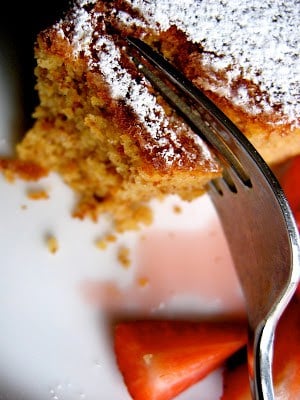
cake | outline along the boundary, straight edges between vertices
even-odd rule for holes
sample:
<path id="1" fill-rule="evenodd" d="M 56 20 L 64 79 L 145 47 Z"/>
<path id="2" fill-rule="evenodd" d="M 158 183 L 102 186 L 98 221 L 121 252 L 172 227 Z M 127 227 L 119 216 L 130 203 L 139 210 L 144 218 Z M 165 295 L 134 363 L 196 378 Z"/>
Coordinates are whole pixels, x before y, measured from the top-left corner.
<path id="1" fill-rule="evenodd" d="M 151 221 L 151 213 L 148 206 L 149 200 L 175 194 L 186 200 L 194 199 L 203 193 L 208 182 L 222 173 L 222 169 L 212 149 L 192 131 L 153 89 L 133 63 L 126 39 L 128 35 L 143 39 L 175 65 L 219 107 L 243 132 L 270 166 L 300 153 L 300 102 L 299 87 L 300 79 L 299 56 L 300 50 L 298 30 L 300 23 L 300 4 L 297 0 L 285 2 L 277 0 L 258 1 L 196 0 L 77 0 L 58 23 L 39 33 L 35 46 L 37 87 L 40 102 L 34 113 L 35 123 L 17 146 L 18 158 L 26 162 L 33 162 L 45 169 L 59 173 L 67 184 L 77 193 L 78 202 L 74 215 L 81 217 L 90 216 L 96 220 L 102 213 L 110 212 L 118 230 L 130 229 Z"/>

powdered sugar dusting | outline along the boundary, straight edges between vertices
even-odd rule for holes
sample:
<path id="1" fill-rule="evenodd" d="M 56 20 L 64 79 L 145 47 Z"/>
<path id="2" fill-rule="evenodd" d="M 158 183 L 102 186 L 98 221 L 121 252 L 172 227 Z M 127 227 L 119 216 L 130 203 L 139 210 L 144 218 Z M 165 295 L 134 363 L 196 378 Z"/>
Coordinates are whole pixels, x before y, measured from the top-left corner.
<path id="1" fill-rule="evenodd" d="M 97 65 L 104 76 L 111 89 L 111 96 L 115 99 L 126 99 L 126 103 L 134 110 L 140 121 L 150 134 L 153 141 L 148 148 L 150 152 L 158 148 L 161 149 L 161 155 L 168 167 L 176 161 L 180 166 L 180 154 L 175 152 L 175 148 L 181 148 L 182 144 L 178 139 L 174 129 L 169 128 L 169 120 L 166 116 L 163 108 L 158 104 L 154 95 L 150 94 L 146 87 L 147 85 L 145 78 L 142 83 L 137 83 L 127 71 L 119 65 L 121 56 L 120 51 L 108 36 L 102 35 L 98 39 L 94 46 L 94 50 L 98 51 L 98 60 Z M 203 160 L 212 159 L 206 145 L 200 139 L 195 142 L 203 154 Z M 192 152 L 185 155 L 192 161 L 195 156 Z M 92 59 L 89 66 L 94 67 Z M 180 129 L 178 123 L 176 129 Z M 184 127 L 185 131 L 188 128 Z"/>
<path id="2" fill-rule="evenodd" d="M 126 25 L 133 26 L 138 26 L 146 28 L 147 26 L 147 24 L 143 21 L 137 18 L 134 18 L 127 13 L 123 11 L 118 11 L 118 19 L 123 23 Z"/>
<path id="3" fill-rule="evenodd" d="M 143 0 L 130 0 L 129 3 L 141 10 L 152 28 L 165 30 L 174 24 L 184 31 L 193 42 L 201 43 L 208 53 L 215 53 L 221 57 L 212 60 L 216 70 L 229 70 L 231 74 L 233 69 L 244 78 L 248 79 L 259 86 L 262 92 L 267 92 L 270 105 L 280 105 L 284 114 L 290 121 L 299 122 L 300 110 L 300 41 L 299 37 L 300 15 L 300 1 L 264 0 L 221 0 L 217 1 L 205 0 L 154 0 L 150 2 Z M 237 104 L 248 105 L 247 99 L 236 97 Z M 260 111 L 253 106 L 251 111 L 256 114 Z M 268 106 L 266 99 L 262 99 L 264 107 Z"/>
<path id="4" fill-rule="evenodd" d="M 88 58 L 90 69 L 99 68 L 110 88 L 113 99 L 122 99 L 134 110 L 140 121 L 150 134 L 153 140 L 150 151 L 156 147 L 161 149 L 161 155 L 168 165 L 175 161 L 180 164 L 180 158 L 173 149 L 179 144 L 176 133 L 168 125 L 168 119 L 153 95 L 148 92 L 146 82 L 137 83 L 120 63 L 120 53 L 106 29 L 106 18 L 113 18 L 115 23 L 141 29 L 151 29 L 158 32 L 165 30 L 175 25 L 184 32 L 191 41 L 200 44 L 204 49 L 201 62 L 213 67 L 215 72 L 225 72 L 225 82 L 212 81 L 203 83 L 211 86 L 205 88 L 216 92 L 254 115 L 262 113 L 274 113 L 274 109 L 280 112 L 281 118 L 276 120 L 277 124 L 290 123 L 295 126 L 300 126 L 300 42 L 298 32 L 300 21 L 300 2 L 296 0 L 283 1 L 279 0 L 214 0 L 123 0 L 130 8 L 115 9 L 113 2 L 103 2 L 104 7 L 92 9 L 98 0 L 77 0 L 71 15 L 73 27 L 72 34 L 62 29 L 63 21 L 55 27 L 60 34 L 64 34 L 71 41 L 75 56 L 83 54 Z M 234 85 L 241 79 L 252 82 L 260 88 L 255 97 L 251 96 L 246 85 Z M 209 153 L 200 139 L 194 139 L 203 152 L 209 157 Z"/>
<path id="5" fill-rule="evenodd" d="M 78 19 L 77 18 L 77 23 L 75 26 L 74 38 L 73 42 L 76 47 L 74 48 L 75 52 L 80 52 L 82 48 L 82 46 L 85 47 L 89 46 L 90 41 L 93 33 L 93 29 L 92 25 L 85 19 L 87 12 L 82 9 L 78 9 L 77 15 Z"/>

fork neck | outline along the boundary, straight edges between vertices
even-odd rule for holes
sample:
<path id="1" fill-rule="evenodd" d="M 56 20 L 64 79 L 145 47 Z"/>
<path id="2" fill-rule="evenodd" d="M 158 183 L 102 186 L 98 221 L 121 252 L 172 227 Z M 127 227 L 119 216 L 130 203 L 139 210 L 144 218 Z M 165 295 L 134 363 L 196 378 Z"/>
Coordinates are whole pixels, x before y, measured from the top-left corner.
<path id="1" fill-rule="evenodd" d="M 274 329 L 271 325 L 271 321 L 266 323 L 263 323 L 257 327 L 255 332 L 250 331 L 248 337 L 248 346 L 247 350 L 248 354 L 248 368 L 251 392 L 253 400 L 275 400 L 273 386 L 272 367 L 274 336 Z M 252 351 L 256 348 L 256 352 Z"/>

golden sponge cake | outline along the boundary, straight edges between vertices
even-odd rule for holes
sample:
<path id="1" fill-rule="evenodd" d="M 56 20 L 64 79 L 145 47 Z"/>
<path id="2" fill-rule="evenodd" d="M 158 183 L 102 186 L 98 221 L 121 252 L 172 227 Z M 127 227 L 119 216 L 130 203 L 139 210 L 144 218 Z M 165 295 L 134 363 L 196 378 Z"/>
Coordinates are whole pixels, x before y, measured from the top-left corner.
<path id="1" fill-rule="evenodd" d="M 58 172 L 79 195 L 79 203 L 74 215 L 81 217 L 89 215 L 96 219 L 102 212 L 110 212 L 119 230 L 134 228 L 141 222 L 150 222 L 151 216 L 147 204 L 150 199 L 163 197 L 168 194 L 177 194 L 184 199 L 190 200 L 200 195 L 208 181 L 221 174 L 221 168 L 208 146 L 192 132 L 138 72 L 128 52 L 126 39 L 128 35 L 141 38 L 162 53 L 213 100 L 250 140 L 268 163 L 277 163 L 300 152 L 299 79 L 299 42 L 298 29 L 300 17 L 299 3 L 295 0 L 284 3 L 280 1 L 248 1 L 154 0 L 118 0 L 114 1 L 78 0 L 58 23 L 39 34 L 35 45 L 37 86 L 40 102 L 33 115 L 37 121 L 18 146 L 18 156 L 23 160 L 32 161 L 49 170 Z"/>

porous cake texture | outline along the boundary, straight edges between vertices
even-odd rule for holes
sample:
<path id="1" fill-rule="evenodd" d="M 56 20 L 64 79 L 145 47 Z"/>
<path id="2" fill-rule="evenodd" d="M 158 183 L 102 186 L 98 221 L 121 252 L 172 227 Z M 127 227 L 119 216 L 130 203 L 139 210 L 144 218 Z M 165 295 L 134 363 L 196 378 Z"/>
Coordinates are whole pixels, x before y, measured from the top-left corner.
<path id="1" fill-rule="evenodd" d="M 300 73 L 299 56 L 300 50 L 298 28 L 300 21 L 300 3 L 296 0 L 289 1 L 269 0 L 265 1 L 187 0 L 119 0 L 113 1 L 77 0 L 61 21 L 39 34 L 35 47 L 37 86 L 40 102 L 34 113 L 35 124 L 18 146 L 18 155 L 21 159 L 35 162 L 48 170 L 55 171 L 78 193 L 79 201 L 74 214 L 80 217 L 88 215 L 95 219 L 103 212 L 110 212 L 118 230 L 134 228 L 141 222 L 151 222 L 151 214 L 147 205 L 152 198 L 160 198 L 168 194 L 177 194 L 188 201 L 202 194 L 208 181 L 221 174 L 221 168 L 212 151 L 176 114 L 154 90 L 137 69 L 131 58 L 126 39 L 127 35 L 142 38 L 172 62 L 216 103 L 250 140 L 269 164 L 277 163 L 300 152 L 300 96 L 299 91 Z"/>

